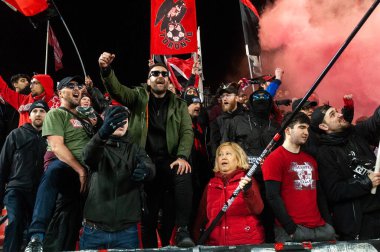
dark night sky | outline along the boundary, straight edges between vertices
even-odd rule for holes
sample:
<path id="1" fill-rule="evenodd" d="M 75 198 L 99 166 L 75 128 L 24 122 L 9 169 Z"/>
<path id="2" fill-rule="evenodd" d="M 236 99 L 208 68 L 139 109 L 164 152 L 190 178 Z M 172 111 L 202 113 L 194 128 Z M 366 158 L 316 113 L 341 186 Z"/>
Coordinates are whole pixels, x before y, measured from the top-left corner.
<path id="1" fill-rule="evenodd" d="M 150 0 L 128 1 L 73 1 L 55 0 L 57 5 L 73 36 L 83 60 L 87 72 L 93 79 L 95 83 L 99 83 L 99 78 L 97 61 L 100 54 L 104 51 L 114 52 L 116 56 L 113 66 L 121 82 L 135 84 L 145 82 L 149 55 L 150 19 Z M 229 81 L 226 76 L 235 75 L 237 63 L 244 57 L 243 38 L 238 0 L 231 1 L 199 0 L 195 2 L 197 7 L 197 21 L 201 29 L 201 38 L 205 79 L 205 86 L 211 86 L 213 91 L 219 83 Z M 32 75 L 33 72 L 43 73 L 44 69 L 45 53 L 46 25 L 42 23 L 38 28 L 34 29 L 28 18 L 17 12 L 13 11 L 2 2 L 0 2 L 0 29 L 1 33 L 0 46 L 0 73 L 7 82 L 11 75 L 22 72 Z M 58 16 L 52 19 L 52 26 L 63 51 L 63 69 L 56 72 L 54 70 L 53 53 L 50 47 L 48 73 L 57 81 L 68 75 L 82 74 L 82 69 L 74 48 L 66 31 Z"/>

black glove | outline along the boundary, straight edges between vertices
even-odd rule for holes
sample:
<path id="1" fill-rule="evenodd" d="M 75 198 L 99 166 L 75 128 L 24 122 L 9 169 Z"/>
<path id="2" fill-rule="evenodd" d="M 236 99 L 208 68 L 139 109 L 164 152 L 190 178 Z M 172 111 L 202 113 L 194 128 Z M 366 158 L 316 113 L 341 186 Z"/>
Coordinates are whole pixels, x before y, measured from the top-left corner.
<path id="1" fill-rule="evenodd" d="M 242 192 L 246 192 L 251 188 L 252 184 L 252 179 L 249 183 L 244 186 L 242 190 L 244 191 Z"/>
<path id="2" fill-rule="evenodd" d="M 144 164 L 145 163 L 139 162 L 133 172 L 131 179 L 136 182 L 140 182 L 144 180 L 149 174 L 150 173 L 149 168 L 148 170 Z"/>
<path id="3" fill-rule="evenodd" d="M 109 109 L 106 113 L 103 124 L 99 130 L 98 133 L 101 139 L 105 140 L 109 138 L 115 131 L 117 129 L 120 127 L 124 126 L 126 122 L 125 121 L 128 117 L 129 116 L 129 112 L 125 107 L 121 106 L 114 106 L 109 108 Z"/>

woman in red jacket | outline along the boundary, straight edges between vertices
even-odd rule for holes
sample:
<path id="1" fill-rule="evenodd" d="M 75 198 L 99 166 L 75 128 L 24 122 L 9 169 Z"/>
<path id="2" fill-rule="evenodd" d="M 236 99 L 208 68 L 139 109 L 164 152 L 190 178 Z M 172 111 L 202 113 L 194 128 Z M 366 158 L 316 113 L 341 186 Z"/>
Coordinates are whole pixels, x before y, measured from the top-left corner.
<path id="1" fill-rule="evenodd" d="M 244 151 L 238 144 L 231 142 L 225 142 L 218 147 L 216 153 L 215 168 L 214 166 L 215 177 L 211 179 L 204 191 L 202 199 L 200 204 L 197 221 L 194 228 L 196 237 L 199 231 L 208 227 L 237 187 L 244 189 L 236 198 L 217 225 L 213 230 L 206 241 L 206 245 L 221 246 L 231 245 L 260 244 L 264 242 L 264 230 L 259 220 L 258 215 L 263 211 L 263 203 L 257 183 L 254 179 L 248 179 L 244 177 L 249 167 L 247 156 Z"/>

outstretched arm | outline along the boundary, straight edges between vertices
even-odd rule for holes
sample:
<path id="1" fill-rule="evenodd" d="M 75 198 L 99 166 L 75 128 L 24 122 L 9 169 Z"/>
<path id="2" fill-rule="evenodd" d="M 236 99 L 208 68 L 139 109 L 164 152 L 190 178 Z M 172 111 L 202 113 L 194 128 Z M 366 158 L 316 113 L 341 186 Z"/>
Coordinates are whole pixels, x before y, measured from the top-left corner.
<path id="1" fill-rule="evenodd" d="M 8 103 L 17 110 L 18 110 L 20 106 L 23 99 L 26 98 L 26 95 L 24 95 L 20 94 L 13 90 L 9 88 L 7 84 L 0 75 L 0 94 L 7 103 Z"/>

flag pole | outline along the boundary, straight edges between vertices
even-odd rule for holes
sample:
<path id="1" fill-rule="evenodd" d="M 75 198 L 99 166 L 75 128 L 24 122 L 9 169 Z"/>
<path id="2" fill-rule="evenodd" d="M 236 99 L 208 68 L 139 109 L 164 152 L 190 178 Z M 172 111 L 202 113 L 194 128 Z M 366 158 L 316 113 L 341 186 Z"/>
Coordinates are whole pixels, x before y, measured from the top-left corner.
<path id="1" fill-rule="evenodd" d="M 201 45 L 200 34 L 200 26 L 198 26 L 197 31 L 197 42 L 198 46 L 197 49 L 197 54 L 194 53 L 194 62 L 196 59 L 196 57 L 198 57 L 199 65 L 200 67 L 198 87 L 199 92 L 201 101 L 203 102 L 204 100 L 204 93 L 203 86 L 204 76 L 203 72 L 202 55 Z"/>
<path id="2" fill-rule="evenodd" d="M 50 20 L 47 20 L 47 26 L 46 39 L 45 54 L 45 69 L 44 74 L 47 74 L 48 58 L 48 48 L 49 34 Z"/>
<path id="3" fill-rule="evenodd" d="M 377 158 L 376 160 L 374 172 L 379 172 L 380 170 L 380 141 L 379 143 L 377 153 Z M 376 194 L 377 188 L 378 187 L 373 187 L 375 188 L 372 188 L 371 192 L 372 194 Z"/>
<path id="4" fill-rule="evenodd" d="M 69 29 L 68 28 L 65 21 L 64 21 L 63 17 L 57 7 L 54 1 L 55 0 L 50 0 L 50 1 L 53 5 L 57 12 L 63 24 L 66 29 L 75 49 L 81 64 L 84 76 L 86 77 L 87 76 L 83 62 L 78 49 L 74 40 Z"/>
<path id="5" fill-rule="evenodd" d="M 251 178 L 256 169 L 269 153 L 281 137 L 281 133 L 284 131 L 296 114 L 303 106 L 303 105 L 315 90 L 326 75 L 355 36 L 375 9 L 380 2 L 380 0 L 376 0 L 368 10 L 362 18 L 346 40 L 336 53 L 322 72 L 309 90 L 287 120 L 283 124 L 278 132 L 273 138 L 260 155 L 254 162 L 250 169 L 248 171 L 246 175 L 247 178 Z M 216 226 L 224 214 L 228 209 L 234 201 L 237 196 L 241 191 L 241 190 L 238 186 L 227 201 L 226 201 L 216 217 L 211 221 L 211 223 L 201 236 L 198 242 L 199 245 L 203 244 L 206 240 L 212 231 Z"/>
<path id="6" fill-rule="evenodd" d="M 245 44 L 246 54 L 248 62 L 250 76 L 251 80 L 253 78 L 253 74 L 251 62 L 249 53 L 249 49 L 248 44 Z"/>

